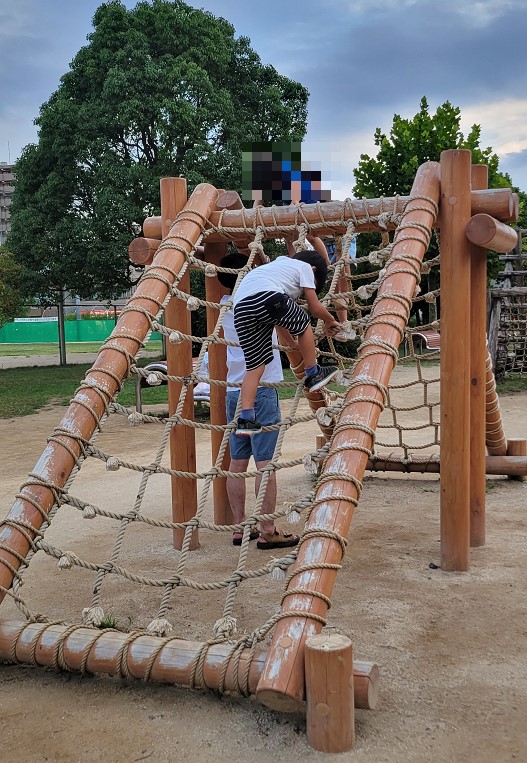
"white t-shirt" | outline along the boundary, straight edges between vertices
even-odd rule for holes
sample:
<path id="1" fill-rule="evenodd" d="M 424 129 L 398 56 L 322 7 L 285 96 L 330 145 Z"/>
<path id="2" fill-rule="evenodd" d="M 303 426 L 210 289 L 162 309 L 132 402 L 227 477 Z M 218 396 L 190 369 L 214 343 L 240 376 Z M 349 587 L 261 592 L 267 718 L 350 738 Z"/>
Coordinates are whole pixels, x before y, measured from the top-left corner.
<path id="1" fill-rule="evenodd" d="M 244 298 L 260 292 L 277 292 L 286 294 L 296 300 L 300 295 L 304 288 L 316 289 L 313 270 L 309 264 L 286 256 L 280 256 L 271 262 L 253 269 L 244 277 L 234 296 L 234 305 L 238 304 Z"/>
<path id="2" fill-rule="evenodd" d="M 234 383 L 241 383 L 246 373 L 246 367 L 242 349 L 238 345 L 237 347 L 227 346 L 227 382 Z M 266 366 L 261 381 L 268 383 L 278 382 L 283 380 L 283 373 L 279 350 L 273 349 L 273 361 Z M 225 315 L 223 319 L 223 324 L 224 337 L 227 341 L 238 342 L 238 337 L 234 325 L 234 316 L 232 308 Z M 221 298 L 221 304 L 224 304 L 230 300 L 230 296 L 226 295 Z M 273 332 L 273 344 L 277 344 L 277 339 L 276 332 Z M 239 388 L 228 388 L 226 389 L 232 389 L 239 390 Z"/>

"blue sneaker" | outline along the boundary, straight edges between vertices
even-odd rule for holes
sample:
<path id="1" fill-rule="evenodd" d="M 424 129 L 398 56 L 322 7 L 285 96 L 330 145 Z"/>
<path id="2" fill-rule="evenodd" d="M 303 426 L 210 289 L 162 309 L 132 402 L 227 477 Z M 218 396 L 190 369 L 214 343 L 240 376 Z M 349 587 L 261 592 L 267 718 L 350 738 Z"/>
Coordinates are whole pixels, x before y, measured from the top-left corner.
<path id="1" fill-rule="evenodd" d="M 247 420 L 240 417 L 237 422 L 235 433 L 236 435 L 247 436 L 252 436 L 262 431 L 262 427 L 261 423 L 256 420 Z"/>

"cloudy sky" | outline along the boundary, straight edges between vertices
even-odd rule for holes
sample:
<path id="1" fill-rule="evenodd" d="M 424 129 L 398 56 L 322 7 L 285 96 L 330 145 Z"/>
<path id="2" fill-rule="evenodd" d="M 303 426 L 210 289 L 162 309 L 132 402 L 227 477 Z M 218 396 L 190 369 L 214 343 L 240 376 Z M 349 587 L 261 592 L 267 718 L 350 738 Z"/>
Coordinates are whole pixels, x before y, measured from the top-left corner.
<path id="1" fill-rule="evenodd" d="M 190 0 L 190 4 L 226 18 L 235 26 L 237 34 L 247 36 L 264 63 L 272 63 L 279 72 L 304 84 L 310 92 L 308 133 L 303 156 L 319 163 L 335 199 L 351 194 L 353 171 L 362 152 L 374 155 L 373 135 L 376 127 L 389 131 L 394 113 L 410 118 L 418 111 L 420 98 L 425 94 L 433 110 L 447 99 L 461 109 L 465 134 L 474 122 L 482 126 L 482 146 L 491 146 L 500 155 L 500 169 L 509 172 L 514 184 L 527 192 L 527 57 L 524 50 L 527 37 L 527 0 L 297 0 Z M 15 161 L 24 145 L 38 138 L 33 122 L 42 104 L 58 86 L 60 78 L 90 32 L 93 13 L 100 3 L 96 0 L 0 0 L 0 161 Z M 136 0 L 125 0 L 126 7 L 133 7 Z"/>

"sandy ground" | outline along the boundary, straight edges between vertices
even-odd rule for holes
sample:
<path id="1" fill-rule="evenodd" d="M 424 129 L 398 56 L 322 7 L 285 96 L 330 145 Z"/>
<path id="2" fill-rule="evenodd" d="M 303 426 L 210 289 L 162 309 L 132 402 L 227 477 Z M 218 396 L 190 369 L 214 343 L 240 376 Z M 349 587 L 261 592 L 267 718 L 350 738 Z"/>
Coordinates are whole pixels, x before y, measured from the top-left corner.
<path id="1" fill-rule="evenodd" d="M 337 756 L 340 761 L 407 763 L 458 761 L 493 763 L 527 760 L 527 614 L 525 573 L 527 558 L 526 483 L 499 478 L 488 478 L 487 546 L 472 551 L 470 572 L 453 574 L 429 567 L 439 562 L 439 484 L 436 477 L 369 477 L 353 520 L 347 552 L 334 594 L 328 622 L 352 638 L 356 658 L 377 662 L 381 672 L 380 703 L 375 711 L 357 710 L 357 741 L 352 751 Z M 312 751 L 306 743 L 304 716 L 275 714 L 252 701 L 159 685 L 124 682 L 118 679 L 57 674 L 40 669 L 2 665 L 0 669 L 0 730 L 2 763 L 54 761 L 74 762 L 183 761 L 307 761 L 337 758 Z M 48 436 L 64 412 L 56 407 L 25 418 L 0 421 L 1 460 L 0 465 L 0 516 L 6 515 L 18 487 L 38 459 Z M 81 610 L 90 603 L 94 573 L 58 570 L 57 562 L 39 555 L 29 569 L 22 592 L 34 610 L 52 617 L 78 621 Z M 46 541 L 97 562 L 110 555 L 118 523 L 106 520 L 83 521 L 75 510 L 64 506 L 46 535 Z M 71 493 L 117 512 L 132 505 L 140 476 L 127 470 L 109 473 L 91 458 L 75 481 Z M 127 534 L 120 560 L 129 569 L 150 577 L 166 575 L 178 561 L 167 532 L 133 524 Z M 158 610 L 159 590 L 110 580 L 103 585 L 103 604 L 122 626 L 144 627 Z M 169 614 L 178 635 L 206 639 L 223 606 L 224 593 L 195 594 L 184 589 Z M 130 428 L 124 418 L 113 416 L 96 445 L 134 463 L 149 463 L 161 428 L 155 425 Z M 192 554 L 187 573 L 201 581 L 217 580 L 236 565 L 237 556 L 226 535 L 201 532 L 201 548 Z M 261 625 L 279 604 L 281 585 L 266 578 L 240 587 L 235 607 L 241 631 Z M 509 438 L 527 435 L 527 393 L 501 398 L 502 410 Z M 279 503 L 296 500 L 310 490 L 313 481 L 302 467 L 279 472 Z M 170 515 L 167 481 L 155 478 L 145 494 L 143 513 L 160 518 Z M 284 451 L 292 459 L 314 448 L 315 424 L 306 422 L 288 431 Z M 208 437 L 201 431 L 197 439 L 198 463 L 207 466 Z M 249 566 L 258 567 L 271 556 L 250 546 Z M 10 601 L 3 601 L 2 618 L 20 618 Z"/>

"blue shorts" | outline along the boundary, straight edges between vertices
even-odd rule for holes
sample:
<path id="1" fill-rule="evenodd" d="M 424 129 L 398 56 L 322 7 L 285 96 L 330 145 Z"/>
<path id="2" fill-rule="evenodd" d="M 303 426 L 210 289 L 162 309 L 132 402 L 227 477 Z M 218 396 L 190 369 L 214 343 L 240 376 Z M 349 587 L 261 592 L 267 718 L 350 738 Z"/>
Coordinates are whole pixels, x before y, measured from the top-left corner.
<path id="1" fill-rule="evenodd" d="M 261 432 L 250 437 L 233 434 L 230 435 L 230 450 L 232 459 L 245 460 L 253 456 L 256 462 L 272 459 L 279 432 L 279 429 L 268 432 Z M 257 393 L 255 401 L 255 412 L 256 418 L 263 426 L 275 424 L 281 421 L 281 415 L 277 390 L 273 388 L 259 387 Z M 226 398 L 227 421 L 231 422 L 234 418 L 240 390 L 228 390 Z"/>

